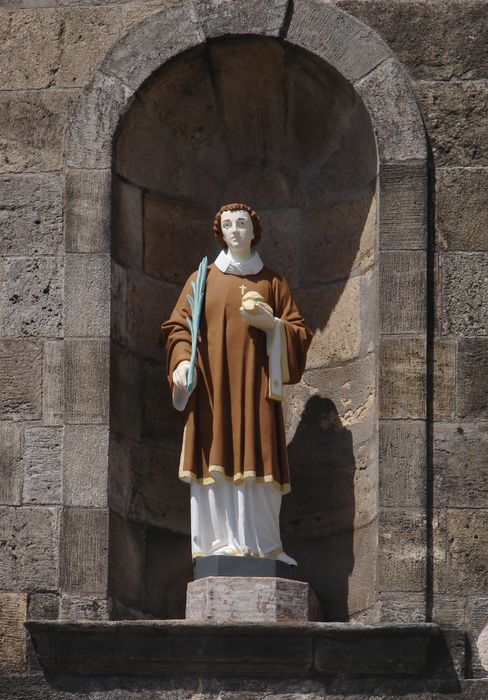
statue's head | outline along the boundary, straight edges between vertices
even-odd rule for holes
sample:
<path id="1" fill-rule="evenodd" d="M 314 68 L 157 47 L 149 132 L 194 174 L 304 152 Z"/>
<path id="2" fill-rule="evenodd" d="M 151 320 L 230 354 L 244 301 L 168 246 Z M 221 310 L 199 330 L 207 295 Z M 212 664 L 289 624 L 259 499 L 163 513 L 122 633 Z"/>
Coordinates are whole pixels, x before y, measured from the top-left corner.
<path id="1" fill-rule="evenodd" d="M 254 247 L 259 241 L 261 237 L 261 227 L 260 220 L 257 214 L 250 206 L 240 203 L 233 203 L 222 206 L 217 213 L 214 219 L 213 230 L 214 235 L 224 249 L 230 248 Z"/>

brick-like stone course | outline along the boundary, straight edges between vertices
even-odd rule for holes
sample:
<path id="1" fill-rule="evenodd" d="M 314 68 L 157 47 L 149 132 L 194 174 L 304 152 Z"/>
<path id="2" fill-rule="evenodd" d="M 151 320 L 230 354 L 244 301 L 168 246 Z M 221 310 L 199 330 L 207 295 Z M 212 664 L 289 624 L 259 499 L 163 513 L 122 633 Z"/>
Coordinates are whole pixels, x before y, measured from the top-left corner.
<path id="1" fill-rule="evenodd" d="M 108 426 L 80 425 L 67 425 L 64 430 L 63 469 L 63 495 L 64 503 L 70 506 L 105 507 L 107 503 L 107 484 L 109 437 Z"/>
<path id="2" fill-rule="evenodd" d="M 27 634 L 23 625 L 27 617 L 27 594 L 18 592 L 0 592 L 0 672 L 4 675 L 24 672 L 26 663 L 26 640 Z"/>
<path id="3" fill-rule="evenodd" d="M 2 421 L 0 424 L 0 463 L 2 476 L 0 480 L 0 503 L 14 505 L 21 503 L 21 497 L 23 478 L 23 474 L 21 458 L 21 447 L 22 429 L 19 423 L 10 421 Z"/>
<path id="4" fill-rule="evenodd" d="M 65 209 L 66 249 L 68 253 L 97 253 L 110 252 L 110 228 L 111 174 L 109 170 L 95 170 L 69 169 L 66 175 L 65 198 Z"/>
<path id="5" fill-rule="evenodd" d="M 488 169 L 484 167 L 466 168 L 455 167 L 451 168 L 440 168 L 436 169 L 436 229 L 438 244 L 442 249 L 468 251 L 488 251 L 488 237 L 486 233 L 488 226 Z"/>
<path id="6" fill-rule="evenodd" d="M 99 509 L 77 508 L 72 507 L 64 510 L 62 518 L 61 532 L 60 563 L 61 584 L 67 593 L 102 594 L 107 592 L 108 546 L 108 510 Z"/>
<path id="7" fill-rule="evenodd" d="M 78 337 L 107 337 L 110 332 L 110 259 L 109 254 L 67 254 L 66 259 L 66 278 L 70 283 L 66 285 L 65 294 L 65 328 L 67 336 Z"/>
<path id="8" fill-rule="evenodd" d="M 488 335 L 487 309 L 488 303 L 488 286 L 486 282 L 488 278 L 488 252 L 479 253 L 471 252 L 444 253 L 443 258 L 444 279 L 443 292 L 444 328 L 446 333 L 454 335 L 467 336 Z"/>
<path id="9" fill-rule="evenodd" d="M 109 342 L 105 340 L 65 340 L 65 419 L 67 423 L 107 423 L 109 418 Z"/>
<path id="10" fill-rule="evenodd" d="M 32 427 L 25 430 L 23 462 L 24 472 L 23 495 L 23 502 L 35 504 L 60 504 L 62 497 L 62 465 L 63 433 L 61 428 L 45 427 Z"/>
<path id="11" fill-rule="evenodd" d="M 458 343 L 457 372 L 457 416 L 465 420 L 486 420 L 488 416 L 488 338 L 461 338 Z"/>
<path id="12" fill-rule="evenodd" d="M 27 340 L 2 340 L 0 344 L 0 418 L 5 419 L 21 419 L 32 420 L 41 418 L 42 404 L 42 345 L 39 341 Z"/>

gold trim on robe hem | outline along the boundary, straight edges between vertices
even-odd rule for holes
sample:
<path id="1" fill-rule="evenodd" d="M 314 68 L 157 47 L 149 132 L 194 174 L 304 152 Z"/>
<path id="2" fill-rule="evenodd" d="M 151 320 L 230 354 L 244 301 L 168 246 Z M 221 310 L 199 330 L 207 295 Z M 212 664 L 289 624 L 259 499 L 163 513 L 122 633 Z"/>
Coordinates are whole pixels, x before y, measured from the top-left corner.
<path id="1" fill-rule="evenodd" d="M 209 465 L 209 477 L 196 477 L 191 471 L 187 470 L 179 469 L 178 478 L 185 483 L 196 483 L 205 486 L 216 483 L 215 477 L 211 476 L 211 472 L 215 471 L 221 474 L 226 480 L 236 484 L 241 484 L 247 479 L 251 479 L 255 483 L 261 484 L 266 483 L 271 483 L 275 489 L 284 495 L 291 491 L 291 485 L 288 483 L 281 484 L 274 479 L 272 475 L 256 476 L 256 470 L 248 470 L 242 473 L 235 474 L 232 477 L 225 474 L 225 469 L 219 465 Z"/>

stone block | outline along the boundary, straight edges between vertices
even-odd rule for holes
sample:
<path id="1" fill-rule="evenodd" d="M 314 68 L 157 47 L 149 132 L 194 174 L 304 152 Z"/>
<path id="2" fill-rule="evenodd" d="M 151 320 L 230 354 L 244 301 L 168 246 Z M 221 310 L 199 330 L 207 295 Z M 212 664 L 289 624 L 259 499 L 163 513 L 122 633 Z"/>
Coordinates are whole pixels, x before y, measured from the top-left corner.
<path id="1" fill-rule="evenodd" d="M 102 65 L 103 69 L 107 74 L 117 76 L 125 84 L 135 90 L 155 71 L 169 59 L 203 42 L 205 38 L 196 20 L 194 4 L 188 0 L 170 0 L 164 4 L 164 10 L 152 16 L 149 22 L 142 23 L 119 42 Z M 140 51 L 143 46 L 145 51 Z"/>
<path id="2" fill-rule="evenodd" d="M 100 6 L 72 7 L 63 13 L 63 50 L 60 57 L 56 79 L 56 85 L 63 87 L 83 87 L 88 83 L 91 76 L 117 41 L 126 32 L 126 7 L 104 3 Z"/>
<path id="3" fill-rule="evenodd" d="M 445 595 L 435 595 L 433 602 L 432 621 L 437 624 L 445 628 L 450 628 L 465 629 L 465 613 L 466 601 L 464 598 Z"/>
<path id="4" fill-rule="evenodd" d="M 400 2 L 387 3 L 382 0 L 365 1 L 361 0 L 339 0 L 336 4 L 378 32 L 408 71 L 409 75 L 415 80 L 430 79 L 441 80 L 486 78 L 488 62 L 484 49 L 488 39 L 488 33 L 485 22 L 485 12 L 484 3 L 473 0 L 466 0 L 458 4 L 438 4 L 427 2 L 404 3 Z M 465 40 L 469 35 L 469 43 Z"/>
<path id="5" fill-rule="evenodd" d="M 488 164 L 488 144 L 486 138 L 488 126 L 488 115 L 484 107 L 488 94 L 488 84 L 484 81 L 454 80 L 452 81 L 420 81 L 415 84 L 415 91 L 419 100 L 432 144 L 436 165 L 473 166 Z"/>
<path id="6" fill-rule="evenodd" d="M 424 421 L 381 420 L 379 430 L 379 500 L 380 506 L 397 508 L 406 507 L 423 507 L 425 503 L 426 440 L 427 440 L 426 426 Z"/>
<path id="7" fill-rule="evenodd" d="M 426 538 L 427 531 L 425 513 L 417 510 L 397 509 L 384 509 L 380 512 L 379 521 L 378 548 L 378 586 L 380 591 L 397 591 L 420 592 L 424 591 L 425 587 L 426 555 L 427 557 Z"/>
<path id="8" fill-rule="evenodd" d="M 426 414 L 426 347 L 424 339 L 408 338 L 390 338 L 381 338 L 380 345 L 379 371 L 380 375 L 380 417 L 385 418 L 424 418 Z"/>
<path id="9" fill-rule="evenodd" d="M 59 606 L 59 596 L 55 593 L 33 593 L 29 595 L 28 602 L 28 619 L 43 620 L 55 620 L 58 618 Z"/>
<path id="10" fill-rule="evenodd" d="M 42 345 L 39 341 L 25 340 L 5 340 L 0 342 L 0 418 L 5 419 L 11 418 L 16 419 L 33 420 L 41 418 L 42 391 Z"/>
<path id="11" fill-rule="evenodd" d="M 427 258 L 425 252 L 411 251 L 385 251 L 380 253 L 379 259 L 380 269 L 380 310 L 381 332 L 385 334 L 420 333 L 425 330 L 426 324 L 427 290 Z"/>
<path id="12" fill-rule="evenodd" d="M 469 336 L 484 335 L 488 334 L 488 321 L 486 315 L 486 308 L 488 304 L 488 287 L 486 283 L 488 272 L 488 253 L 447 253 L 443 255 L 443 269 L 444 273 L 443 288 L 443 326 L 448 334 Z"/>
<path id="13" fill-rule="evenodd" d="M 488 573 L 488 511 L 463 508 L 456 509 L 452 508 L 447 511 L 447 539 L 448 540 L 446 582 L 447 589 L 451 594 L 458 593 L 463 595 L 475 593 L 480 594 L 486 593 L 486 584 Z"/>
<path id="14" fill-rule="evenodd" d="M 147 194 L 144 201 L 144 271 L 157 278 L 171 283 L 182 284 L 198 266 L 203 256 L 208 255 L 213 239 L 212 226 L 214 213 L 207 207 L 183 203 Z"/>
<path id="15" fill-rule="evenodd" d="M 49 337 L 60 337 L 63 331 L 63 258 L 44 256 L 42 257 L 17 257 L 5 258 L 0 313 L 2 333 L 4 337 L 38 336 Z"/>
<path id="16" fill-rule="evenodd" d="M 384 592 L 380 594 L 379 615 L 382 623 L 409 623 L 425 623 L 425 615 L 426 603 L 425 594 L 407 593 L 392 593 Z"/>
<path id="17" fill-rule="evenodd" d="M 42 388 L 42 417 L 44 425 L 62 425 L 64 417 L 64 348 L 63 341 L 59 340 L 49 340 L 44 343 L 43 369 L 42 379 L 43 383 Z"/>
<path id="18" fill-rule="evenodd" d="M 483 423 L 477 424 L 436 423 L 434 427 L 434 466 L 435 504 L 440 507 L 468 508 L 485 507 L 488 499 L 488 474 L 485 466 L 488 459 L 488 424 Z"/>
<path id="19" fill-rule="evenodd" d="M 77 621 L 82 620 L 106 620 L 111 619 L 109 601 L 98 596 L 80 596 L 63 594 L 61 598 L 60 613 L 60 619 Z"/>
<path id="20" fill-rule="evenodd" d="M 127 347 L 127 273 L 126 269 L 119 265 L 112 259 L 111 267 L 111 338 L 115 344 Z"/>
<path id="21" fill-rule="evenodd" d="M 263 230 L 262 236 L 259 246 L 260 254 L 268 267 L 277 271 L 286 278 L 290 286 L 294 288 L 298 286 L 299 278 L 299 249 L 301 237 L 301 213 L 299 209 L 287 208 L 289 209 L 260 209 L 259 214 Z"/>
<path id="22" fill-rule="evenodd" d="M 338 70 L 346 79 L 352 82 L 371 72 L 379 64 L 392 54 L 377 34 L 364 24 L 331 4 L 326 4 L 317 0 L 310 0 L 309 2 L 296 4 L 286 36 L 287 41 L 314 53 Z"/>
<path id="23" fill-rule="evenodd" d="M 66 176 L 65 195 L 65 203 L 66 252 L 71 253 L 101 253 L 110 252 L 110 242 L 111 172 L 107 170 L 68 169 Z"/>
<path id="24" fill-rule="evenodd" d="M 434 343 L 434 371 L 433 394 L 433 412 L 436 420 L 450 420 L 454 418 L 455 406 L 455 391 L 456 371 L 455 367 L 456 357 L 456 343 L 453 342 L 436 339 Z"/>
<path id="25" fill-rule="evenodd" d="M 355 84 L 356 89 L 363 100 L 369 112 L 375 131 L 378 145 L 378 149 L 381 161 L 417 160 L 425 162 L 427 155 L 426 137 L 422 119 L 415 96 L 402 70 L 394 58 L 385 61 L 360 81 Z"/>
<path id="26" fill-rule="evenodd" d="M 65 427 L 64 436 L 63 465 L 63 489 L 64 503 L 69 506 L 106 507 L 107 503 L 107 479 L 108 467 L 109 433 L 107 426 L 81 426 L 69 425 Z"/>
<path id="27" fill-rule="evenodd" d="M 428 236 L 427 231 L 427 163 L 387 163 L 380 163 L 379 194 L 379 243 L 382 250 L 389 248 L 402 249 L 426 249 Z"/>
<path id="28" fill-rule="evenodd" d="M 39 506 L 10 507 L 5 506 L 0 508 L 0 540 L 6 544 L 0 550 L 0 587 L 5 590 L 42 590 L 56 588 L 58 584 L 58 509 Z"/>
<path id="29" fill-rule="evenodd" d="M 440 247 L 449 250 L 474 251 L 488 251 L 488 239 L 486 232 L 488 225 L 488 170 L 484 168 L 438 168 L 436 172 L 436 221 L 437 237 Z"/>
<path id="30" fill-rule="evenodd" d="M 68 166 L 76 168 L 89 169 L 107 169 L 111 168 L 112 150 L 112 139 L 121 114 L 133 92 L 115 76 L 96 71 L 90 83 L 89 88 L 81 93 L 74 107 L 70 124 L 67 143 L 66 158 Z"/>
<path id="31" fill-rule="evenodd" d="M 43 173 L 39 174 L 5 175 L 0 178 L 0 186 L 2 201 L 0 212 L 0 247 L 4 255 L 55 255 L 62 252 L 63 234 L 63 178 L 61 173 Z"/>
<path id="32" fill-rule="evenodd" d="M 109 341 L 101 339 L 97 340 L 65 340 L 65 414 L 67 423 L 108 423 L 109 415 Z"/>
<path id="33" fill-rule="evenodd" d="M 62 32 L 63 19 L 55 9 L 44 9 L 40 12 L 33 9 L 27 9 L 21 12 L 2 11 L 0 17 L 1 32 L 0 37 L 1 42 L 5 49 L 0 60 L 0 90 L 14 90 L 30 88 L 39 89 L 52 87 L 59 65 L 59 61 L 62 49 L 60 39 Z M 37 41 L 38 36 L 44 37 L 42 42 Z"/>
<path id="34" fill-rule="evenodd" d="M 138 269 L 142 269 L 143 262 L 143 243 L 144 239 L 143 228 L 143 193 L 142 189 L 125 182 L 114 175 L 113 179 L 112 210 L 113 223 L 112 230 L 112 249 L 115 260 L 124 266 Z"/>
<path id="35" fill-rule="evenodd" d="M 63 513 L 61 526 L 60 571 L 62 588 L 66 593 L 103 594 L 107 592 L 108 561 L 108 511 L 100 509 L 74 508 L 66 508 Z"/>
<path id="36" fill-rule="evenodd" d="M 172 407 L 170 392 L 165 376 L 165 371 L 162 363 L 155 364 L 145 361 L 143 371 L 143 419 L 142 432 L 144 436 L 153 438 L 164 445 L 171 448 L 178 445 L 178 450 L 181 446 L 182 415 Z"/>
<path id="37" fill-rule="evenodd" d="M 244 622 L 304 622 L 320 619 L 319 606 L 314 594 L 308 583 L 286 579 L 267 577 L 216 576 L 199 579 L 188 584 L 187 593 L 186 620 L 215 623 Z"/>
<path id="38" fill-rule="evenodd" d="M 259 0 L 237 0 L 229 4 L 220 0 L 196 0 L 196 7 L 197 17 L 203 28 L 204 33 L 207 38 L 214 38 L 231 34 L 256 34 L 262 36 L 271 36 L 276 37 L 280 36 L 286 19 L 288 4 L 287 0 L 270 0 L 266 3 Z"/>
<path id="39" fill-rule="evenodd" d="M 21 458 L 21 429 L 18 423 L 10 421 L 0 421 L 0 461 L 2 477 L 0 480 L 0 504 L 18 505 L 21 501 L 23 474 Z"/>
<path id="40" fill-rule="evenodd" d="M 23 466 L 24 470 L 23 503 L 42 504 L 60 504 L 62 493 L 62 470 L 63 432 L 61 428 L 45 427 L 26 428 L 24 443 Z"/>
<path id="41" fill-rule="evenodd" d="M 124 516 L 130 515 L 131 519 L 137 520 L 133 513 L 145 476 L 145 466 L 143 458 L 143 447 L 141 443 L 131 441 L 125 436 L 112 433 L 110 437 L 109 448 L 108 503 L 110 509 Z"/>
<path id="42" fill-rule="evenodd" d="M 161 364 L 163 363 L 163 341 L 161 329 L 161 323 L 169 318 L 181 292 L 181 287 L 157 280 L 150 276 L 134 272 L 128 275 L 127 306 L 127 340 L 130 350 L 143 356 L 154 360 Z"/>
<path id="43" fill-rule="evenodd" d="M 144 579 L 145 571 L 145 527 L 132 522 L 111 511 L 110 515 L 109 558 L 109 592 L 111 597 L 127 607 L 138 610 L 143 610 L 145 583 Z"/>
<path id="44" fill-rule="evenodd" d="M 6 173 L 62 170 L 64 166 L 64 158 L 63 153 L 65 132 L 73 94 L 68 90 L 53 90 L 45 91 L 33 90 L 31 91 L 7 91 L 0 94 L 0 121 L 6 136 L 0 145 L 0 173 Z"/>
<path id="45" fill-rule="evenodd" d="M 141 358 L 112 344 L 111 349 L 111 387 L 110 392 L 111 414 L 111 428 L 116 432 L 135 440 L 141 440 L 142 406 L 142 394 L 143 390 Z"/>
<path id="46" fill-rule="evenodd" d="M 5 675 L 25 672 L 26 660 L 26 631 L 23 625 L 27 617 L 27 593 L 0 592 L 0 671 Z"/>
<path id="47" fill-rule="evenodd" d="M 109 254 L 67 254 L 66 259 L 65 305 L 65 331 L 67 336 L 84 337 L 104 337 L 110 335 L 110 286 L 111 278 L 110 267 L 111 263 Z"/>
<path id="48" fill-rule="evenodd" d="M 470 663 L 472 676 L 476 678 L 488 678 L 488 597 L 476 597 L 468 601 L 466 613 L 468 624 L 471 653 Z"/>
<path id="49" fill-rule="evenodd" d="M 376 201 L 373 194 L 370 193 L 358 199 L 342 201 L 327 204 L 319 208 L 306 211 L 303 217 L 303 244 L 304 250 L 302 275 L 307 284 L 315 282 L 324 283 L 348 278 L 351 272 L 370 267 L 374 261 Z"/>
<path id="50" fill-rule="evenodd" d="M 460 338 L 458 345 L 457 370 L 457 416 L 466 420 L 488 419 L 488 338 Z"/>
<path id="51" fill-rule="evenodd" d="M 312 369 L 329 365 L 335 365 L 355 359 L 359 356 L 361 336 L 360 317 L 360 283 L 358 278 L 354 277 L 345 282 L 340 282 L 323 287 L 298 290 L 295 295 L 296 302 L 308 325 L 315 333 L 307 356 L 307 368 Z"/>

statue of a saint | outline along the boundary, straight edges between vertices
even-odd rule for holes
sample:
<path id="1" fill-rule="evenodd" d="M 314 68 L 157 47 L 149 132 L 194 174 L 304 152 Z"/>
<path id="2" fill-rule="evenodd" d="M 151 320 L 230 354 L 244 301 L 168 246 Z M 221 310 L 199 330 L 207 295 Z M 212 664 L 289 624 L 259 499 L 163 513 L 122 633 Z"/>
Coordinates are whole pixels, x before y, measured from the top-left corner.
<path id="1" fill-rule="evenodd" d="M 187 378 L 191 354 L 191 333 L 188 321 L 192 314 L 192 282 L 196 281 L 197 273 L 193 273 L 187 281 L 169 320 L 162 325 L 166 340 L 168 363 L 168 379 L 175 408 L 185 412 L 185 425 L 178 477 L 191 485 L 191 537 L 193 557 L 217 555 L 267 557 L 296 565 L 295 561 L 283 552 L 279 528 L 279 516 L 282 496 L 291 490 L 281 399 L 283 383 L 299 382 L 305 367 L 306 355 L 312 336 L 294 302 L 286 279 L 265 267 L 255 247 L 261 236 L 261 225 L 257 213 L 245 204 L 230 204 L 222 207 L 215 217 L 213 230 L 223 249 L 214 262 L 208 266 L 199 330 L 195 380 L 190 392 Z"/>

